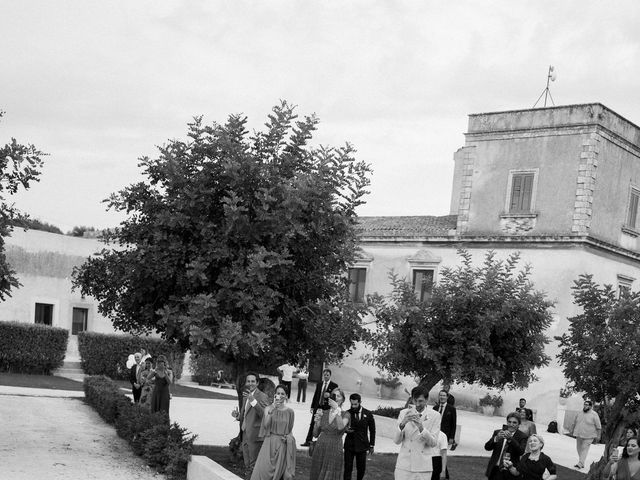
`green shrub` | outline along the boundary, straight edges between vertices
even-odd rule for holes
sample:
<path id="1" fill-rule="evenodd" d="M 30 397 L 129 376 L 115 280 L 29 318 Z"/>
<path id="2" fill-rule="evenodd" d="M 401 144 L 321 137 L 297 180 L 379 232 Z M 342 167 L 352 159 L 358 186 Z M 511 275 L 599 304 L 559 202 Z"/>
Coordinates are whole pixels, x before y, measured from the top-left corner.
<path id="1" fill-rule="evenodd" d="M 169 343 L 160 339 L 128 335 L 108 334 L 93 332 L 81 332 L 78 336 L 79 351 L 84 372 L 89 375 L 105 375 L 114 379 L 129 380 L 129 372 L 125 365 L 129 355 L 140 350 L 140 348 L 145 348 L 154 358 L 161 354 L 166 356 L 177 380 L 182 376 L 184 354 L 178 345 Z"/>
<path id="2" fill-rule="evenodd" d="M 190 368 L 192 376 L 192 380 L 203 385 L 209 385 L 212 383 L 217 381 L 217 373 L 219 370 L 223 370 L 227 379 L 235 383 L 235 369 L 232 365 L 226 364 L 220 360 L 213 354 L 209 352 L 201 352 L 203 353 L 192 352 L 190 360 Z"/>
<path id="3" fill-rule="evenodd" d="M 62 366 L 65 357 L 69 332 L 66 329 L 44 325 L 13 322 L 0 322 L 0 371 L 7 371 L 16 373 L 45 374 L 49 375 L 51 371 Z"/>
<path id="4" fill-rule="evenodd" d="M 401 410 L 404 408 L 384 407 L 378 406 L 377 410 L 372 411 L 373 414 L 385 417 L 393 418 L 397 419 Z"/>
<path id="5" fill-rule="evenodd" d="M 84 383 L 85 396 L 87 403 L 97 410 L 101 417 L 106 421 L 115 425 L 118 435 L 128 441 L 136 454 L 142 456 L 150 466 L 154 467 L 161 473 L 166 473 L 169 479 L 185 479 L 188 463 L 196 436 L 191 435 L 176 423 L 170 425 L 168 416 L 165 412 L 152 413 L 143 407 L 133 404 L 121 391 L 119 386 L 112 380 L 104 376 L 91 376 L 85 378 Z"/>

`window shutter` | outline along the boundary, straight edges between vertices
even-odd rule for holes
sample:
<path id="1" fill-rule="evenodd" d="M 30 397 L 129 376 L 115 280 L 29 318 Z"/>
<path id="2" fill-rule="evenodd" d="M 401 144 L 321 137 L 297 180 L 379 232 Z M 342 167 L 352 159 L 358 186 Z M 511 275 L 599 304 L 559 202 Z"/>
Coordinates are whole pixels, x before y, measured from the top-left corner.
<path id="1" fill-rule="evenodd" d="M 531 212 L 531 202 L 533 187 L 533 175 L 523 175 L 523 185 L 521 207 L 521 211 L 526 212 Z"/>
<path id="2" fill-rule="evenodd" d="M 513 175 L 512 180 L 512 186 L 510 206 L 509 211 L 512 212 L 519 211 L 519 205 L 522 189 L 522 181 L 523 179 L 521 175 Z"/>
<path id="3" fill-rule="evenodd" d="M 627 225 L 632 228 L 636 229 L 637 216 L 639 195 L 637 191 L 632 191 L 631 193 L 629 207 L 628 218 Z"/>

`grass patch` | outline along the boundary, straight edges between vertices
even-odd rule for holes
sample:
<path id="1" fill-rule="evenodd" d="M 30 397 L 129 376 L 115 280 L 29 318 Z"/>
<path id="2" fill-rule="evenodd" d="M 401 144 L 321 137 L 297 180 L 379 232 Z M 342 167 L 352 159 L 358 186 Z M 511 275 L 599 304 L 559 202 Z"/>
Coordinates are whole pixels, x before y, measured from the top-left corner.
<path id="1" fill-rule="evenodd" d="M 485 478 L 485 471 L 489 457 L 477 457 L 453 456 L 448 458 L 449 470 L 451 477 L 457 480 L 476 480 Z M 244 466 L 242 462 L 237 463 L 232 461 L 228 446 L 213 446 L 195 445 L 192 454 L 206 456 L 242 478 L 244 478 Z M 388 480 L 393 477 L 397 454 L 380 453 L 368 457 L 366 476 L 367 480 Z M 309 478 L 310 473 L 311 459 L 308 455 L 306 450 L 298 450 L 296 465 L 296 478 Z M 582 480 L 586 479 L 586 474 L 558 465 L 557 470 L 558 477 L 564 480 Z M 355 479 L 355 465 L 353 476 Z"/>
<path id="2" fill-rule="evenodd" d="M 55 390 L 78 391 L 83 391 L 83 386 L 82 382 L 77 381 L 63 377 L 48 375 L 38 375 L 5 373 L 0 373 L 0 386 L 22 387 Z M 212 392 L 196 388 L 176 384 L 171 386 L 172 397 L 180 397 L 210 399 L 233 399 L 237 398 L 235 391 L 230 390 L 229 395 Z M 130 382 L 125 381 L 116 381 L 116 383 L 128 393 L 132 392 Z"/>
<path id="3" fill-rule="evenodd" d="M 83 391 L 83 386 L 82 382 L 75 381 L 67 378 L 49 375 L 34 375 L 26 374 L 0 373 L 0 385 L 4 386 L 33 388 L 57 390 L 78 391 Z"/>

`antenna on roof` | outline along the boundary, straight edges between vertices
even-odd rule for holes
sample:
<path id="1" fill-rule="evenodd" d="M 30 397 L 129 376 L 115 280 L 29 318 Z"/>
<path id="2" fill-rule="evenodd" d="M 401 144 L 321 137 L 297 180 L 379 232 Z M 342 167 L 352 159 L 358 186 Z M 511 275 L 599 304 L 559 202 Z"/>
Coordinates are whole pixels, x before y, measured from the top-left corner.
<path id="1" fill-rule="evenodd" d="M 553 66 L 549 66 L 546 87 L 538 99 L 535 103 L 532 108 L 535 108 L 538 103 L 544 95 L 544 107 L 548 106 L 547 105 L 547 98 L 551 99 L 551 103 L 555 106 L 549 87 L 549 81 L 556 81 L 556 75 L 555 70 Z"/>

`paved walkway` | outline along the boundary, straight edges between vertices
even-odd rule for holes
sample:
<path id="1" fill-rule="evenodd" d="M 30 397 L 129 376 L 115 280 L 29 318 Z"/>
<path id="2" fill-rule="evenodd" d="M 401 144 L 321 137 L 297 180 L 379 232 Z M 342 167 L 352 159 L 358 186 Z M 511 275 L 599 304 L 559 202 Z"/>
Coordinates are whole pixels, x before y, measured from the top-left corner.
<path id="1" fill-rule="evenodd" d="M 0 418 L 12 419 L 13 429 L 0 440 L 0 450 L 2 456 L 21 460 L 0 465 L 0 478 L 40 478 L 22 473 L 32 462 L 24 460 L 39 454 L 39 460 L 46 463 L 53 473 L 40 477 L 77 479 L 98 478 L 154 478 L 150 472 L 143 472 L 142 460 L 134 456 L 125 442 L 117 437 L 113 427 L 105 424 L 91 408 L 76 400 L 61 397 L 83 397 L 83 392 L 73 392 L 0 386 Z M 211 387 L 199 387 L 204 389 L 230 395 L 228 400 L 199 399 L 175 397 L 171 400 L 171 419 L 199 436 L 195 444 L 226 445 L 238 432 L 238 424 L 231 416 L 231 411 L 236 404 L 234 393 L 227 389 L 218 389 Z M 500 428 L 504 421 L 502 417 L 487 417 L 472 412 L 458 411 L 458 423 L 462 426 L 460 446 L 451 455 L 489 457 L 483 447 L 494 429 Z M 563 435 L 546 433 L 546 425 L 537 424 L 537 429 L 545 439 L 545 452 L 558 464 L 572 468 L 577 460 L 574 438 Z M 132 465 L 134 473 L 125 475 L 123 471 L 113 472 L 114 476 L 91 476 L 91 470 L 78 476 L 69 475 L 53 476 L 63 463 L 69 469 L 75 464 L 79 469 L 85 459 L 104 456 L 105 464 L 113 465 L 115 458 L 124 458 L 118 463 Z M 289 405 L 294 409 L 296 417 L 294 432 L 298 445 L 304 441 L 311 417 L 309 402 L 305 404 L 293 402 Z M 90 444 L 109 437 L 107 451 L 97 452 L 80 445 L 67 449 L 63 447 L 80 430 L 94 436 L 83 443 Z M 49 429 L 46 434 L 34 439 L 34 443 L 26 446 L 24 441 L 15 442 L 26 429 L 56 424 L 55 430 Z M 374 410 L 378 405 L 393 406 L 402 406 L 405 402 L 396 400 L 384 400 L 364 397 L 363 406 Z M 376 443 L 376 452 L 398 452 L 398 447 L 391 439 L 378 436 Z M 590 448 L 587 464 L 599 460 L 603 451 L 603 445 L 595 445 Z M 6 411 L 8 403 L 13 405 L 14 411 Z M 53 434 L 58 435 L 50 440 L 45 437 Z M 10 476 L 3 475 L 9 467 Z"/>
<path id="2" fill-rule="evenodd" d="M 134 455 L 126 441 L 118 437 L 113 426 L 106 424 L 93 409 L 77 398 L 66 397 L 63 391 L 31 389 L 20 389 L 20 395 L 11 394 L 17 389 L 9 387 L 0 387 L 0 418 L 2 422 L 2 434 L 0 438 L 0 479 L 23 480 L 45 479 L 50 480 L 122 480 L 149 480 L 166 478 L 145 465 L 142 459 Z M 75 395 L 79 392 L 70 392 Z"/>

